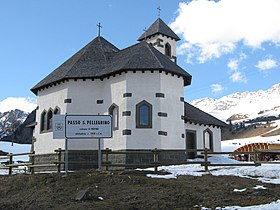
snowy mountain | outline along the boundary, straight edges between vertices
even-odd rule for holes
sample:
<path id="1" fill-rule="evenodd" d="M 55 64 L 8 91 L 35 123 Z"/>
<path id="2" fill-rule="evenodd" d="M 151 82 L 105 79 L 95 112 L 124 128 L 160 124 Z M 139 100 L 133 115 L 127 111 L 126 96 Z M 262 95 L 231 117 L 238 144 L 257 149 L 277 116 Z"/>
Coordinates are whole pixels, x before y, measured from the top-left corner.
<path id="1" fill-rule="evenodd" d="M 12 110 L 7 112 L 1 113 L 0 114 L 0 141 L 8 141 L 16 143 L 25 144 L 31 144 L 32 140 L 33 129 L 30 127 L 25 127 L 35 122 L 36 112 L 35 110 L 30 113 L 29 113 L 16 109 L 17 110 Z"/>
<path id="2" fill-rule="evenodd" d="M 28 113 L 17 109 L 9 111 L 2 113 L 0 113 L 0 139 L 4 138 L 3 137 L 11 135 L 20 125 L 24 122 L 28 115 Z"/>
<path id="3" fill-rule="evenodd" d="M 204 111 L 224 121 L 232 117 L 232 120 L 251 119 L 260 117 L 273 116 L 279 117 L 280 113 L 280 83 L 279 83 L 266 90 L 261 90 L 254 92 L 239 92 L 225 96 L 219 99 L 208 98 L 204 98 L 191 101 L 191 104 Z"/>

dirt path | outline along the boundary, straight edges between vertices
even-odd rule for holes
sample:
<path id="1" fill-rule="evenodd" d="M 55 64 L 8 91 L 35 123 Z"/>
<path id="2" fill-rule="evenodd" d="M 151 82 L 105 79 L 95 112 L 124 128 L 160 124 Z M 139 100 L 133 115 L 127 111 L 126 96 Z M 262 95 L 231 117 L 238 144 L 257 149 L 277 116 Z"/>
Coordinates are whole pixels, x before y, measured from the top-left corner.
<path id="1" fill-rule="evenodd" d="M 176 179 L 171 180 L 146 178 L 145 172 L 130 171 L 120 172 L 113 171 L 109 172 L 83 171 L 70 174 L 66 176 L 62 174 L 13 175 L 11 176 L 0 176 L 0 210 L 25 209 L 43 210 L 46 209 L 67 209 L 71 210 L 80 209 L 118 209 L 122 210 L 129 209 L 201 209 L 202 206 L 211 208 L 236 205 L 241 206 L 264 204 L 280 199 L 280 185 L 266 184 L 261 183 L 255 180 L 236 177 L 224 176 L 218 177 L 207 175 L 201 177 L 187 176 L 181 176 Z M 263 185 L 268 189 L 252 189 L 257 185 Z M 248 188 L 243 192 L 234 192 L 234 189 L 243 189 Z"/>

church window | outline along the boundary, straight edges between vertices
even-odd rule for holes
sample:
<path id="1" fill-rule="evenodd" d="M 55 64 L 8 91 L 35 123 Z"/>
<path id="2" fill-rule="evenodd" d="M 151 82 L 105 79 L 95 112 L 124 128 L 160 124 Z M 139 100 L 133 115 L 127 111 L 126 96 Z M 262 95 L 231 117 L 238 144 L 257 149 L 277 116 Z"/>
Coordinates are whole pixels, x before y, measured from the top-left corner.
<path id="1" fill-rule="evenodd" d="M 206 129 L 203 133 L 204 143 L 204 148 L 206 148 L 212 151 L 213 149 L 213 134 L 211 130 L 210 129 Z"/>
<path id="2" fill-rule="evenodd" d="M 112 129 L 114 130 L 118 130 L 119 113 L 119 109 L 117 105 L 116 104 L 112 104 L 109 109 L 108 111 L 110 116 L 111 114 L 112 118 Z"/>
<path id="3" fill-rule="evenodd" d="M 50 109 L 47 114 L 47 130 L 52 130 L 52 123 L 53 117 L 53 113 L 52 109 Z"/>
<path id="4" fill-rule="evenodd" d="M 146 101 L 144 100 L 136 105 L 136 128 L 152 128 L 152 105 Z"/>
<path id="5" fill-rule="evenodd" d="M 46 130 L 46 123 L 47 125 L 46 120 L 46 111 L 43 111 L 41 114 L 40 125 L 41 123 L 40 128 L 40 130 L 41 132 L 45 130 Z"/>
<path id="6" fill-rule="evenodd" d="M 58 107 L 57 106 L 54 110 L 53 114 L 55 115 L 59 115 L 60 113 L 60 108 Z"/>
<path id="7" fill-rule="evenodd" d="M 166 43 L 165 46 L 165 55 L 169 56 L 170 58 L 171 56 L 171 47 L 169 43 Z"/>

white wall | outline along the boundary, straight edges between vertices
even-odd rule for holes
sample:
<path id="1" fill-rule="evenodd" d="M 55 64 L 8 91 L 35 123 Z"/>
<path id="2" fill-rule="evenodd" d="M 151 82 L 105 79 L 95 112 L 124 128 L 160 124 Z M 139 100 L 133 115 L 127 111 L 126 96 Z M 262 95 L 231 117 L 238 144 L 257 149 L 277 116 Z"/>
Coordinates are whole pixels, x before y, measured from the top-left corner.
<path id="1" fill-rule="evenodd" d="M 217 128 L 215 125 L 215 127 L 206 125 L 201 125 L 187 122 L 185 125 L 185 129 L 188 130 L 192 130 L 196 131 L 197 143 L 197 149 L 204 149 L 204 142 L 203 133 L 206 129 L 210 129 L 212 131 L 213 135 L 213 151 L 216 152 L 221 151 L 221 128 Z"/>
<path id="2" fill-rule="evenodd" d="M 183 78 L 163 72 L 154 71 L 153 73 L 149 72 L 123 73 L 102 81 L 99 79 L 84 81 L 80 79 L 76 81 L 70 80 L 67 82 L 38 92 L 38 102 L 37 119 L 38 125 L 36 126 L 34 135 L 37 140 L 34 145 L 36 153 L 48 153 L 60 147 L 64 149 L 64 140 L 52 140 L 52 132 L 44 133 L 40 133 L 40 115 L 45 108 L 46 112 L 50 107 L 54 108 L 59 105 L 62 114 L 76 114 L 85 115 L 108 114 L 108 109 L 114 102 L 119 108 L 119 129 L 113 132 L 113 139 L 107 139 L 102 141 L 102 148 L 121 149 L 151 149 L 155 148 L 164 149 L 185 149 L 185 140 L 181 136 L 184 132 L 184 121 L 180 118 L 184 113 L 184 103 L 180 101 L 180 97 L 183 97 L 184 92 Z M 152 104 L 153 108 L 153 112 L 152 117 L 154 126 L 150 129 L 144 129 L 136 128 L 136 104 L 143 100 L 145 100 Z M 78 139 L 69 141 L 68 149 L 86 150 L 97 149 L 97 140 L 86 140 Z M 123 135 L 123 129 L 131 129 L 131 135 Z M 122 111 L 131 111 L 131 116 L 122 116 Z M 159 117 L 157 112 L 166 112 L 168 117 Z M 160 99 L 154 95 L 157 93 L 162 93 L 166 96 Z M 168 136 L 158 135 L 158 131 L 166 131 Z M 123 97 L 123 93 L 132 93 L 132 97 Z M 63 100 L 67 98 L 73 102 L 65 104 Z M 103 100 L 103 104 L 97 104 L 97 100 Z"/>
<path id="3" fill-rule="evenodd" d="M 53 150 L 60 148 L 64 148 L 64 142 L 66 141 L 59 139 L 53 139 L 53 133 L 51 132 L 46 132 L 42 133 L 40 132 L 41 122 L 40 117 L 41 119 L 41 114 L 45 109 L 46 113 L 50 108 L 55 109 L 55 107 L 59 107 L 62 115 L 66 113 L 66 105 L 63 100 L 67 98 L 67 83 L 60 83 L 62 84 L 58 85 L 39 91 L 38 90 L 38 94 L 37 101 L 38 109 L 36 112 L 36 120 L 37 124 L 34 131 L 34 138 L 35 136 L 36 140 L 34 143 L 34 149 L 36 153 L 51 153 L 55 151 Z"/>
<path id="4" fill-rule="evenodd" d="M 183 142 L 181 138 L 181 134 L 184 133 L 184 122 L 181 118 L 181 116 L 184 112 L 184 103 L 179 100 L 183 95 L 183 81 L 182 77 L 178 78 L 177 76 L 171 76 L 171 74 L 166 75 L 165 72 L 161 73 L 156 72 L 152 73 L 151 72 L 143 73 L 139 72 L 135 73 L 129 72 L 127 75 L 127 90 L 133 94 L 133 97 L 128 99 L 127 104 L 127 108 L 132 112 L 132 116 L 127 118 L 127 129 L 132 129 L 132 135 L 127 137 L 127 149 L 151 149 L 155 148 L 168 149 L 183 149 Z M 137 129 L 135 123 L 135 105 L 143 100 L 145 100 L 153 105 L 153 125 L 152 129 Z M 169 117 L 159 117 L 157 112 L 166 112 Z M 167 132 L 167 136 L 158 135 L 158 131 L 163 131 Z M 154 96 L 157 93 L 162 93 L 166 96 L 163 98 Z"/>
<path id="5" fill-rule="evenodd" d="M 156 42 L 158 38 L 162 40 L 163 40 L 160 44 L 164 46 L 162 47 L 155 45 L 153 46 L 158 50 L 163 54 L 165 54 L 165 44 L 168 43 L 170 44 L 171 48 L 171 57 L 174 56 L 176 57 L 176 42 L 175 40 L 170 38 L 171 37 L 162 36 L 164 35 L 158 34 L 160 35 L 153 36 L 147 39 L 148 44 L 149 43 L 153 43 L 152 44 L 156 43 Z M 170 59 L 173 61 L 174 61 L 174 59 Z"/>

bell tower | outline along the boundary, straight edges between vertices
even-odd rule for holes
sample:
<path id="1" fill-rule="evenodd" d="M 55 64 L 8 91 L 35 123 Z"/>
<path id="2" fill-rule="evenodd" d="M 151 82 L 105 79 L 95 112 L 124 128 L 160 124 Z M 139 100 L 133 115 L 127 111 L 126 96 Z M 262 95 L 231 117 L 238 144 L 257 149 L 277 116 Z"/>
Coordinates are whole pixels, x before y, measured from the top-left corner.
<path id="1" fill-rule="evenodd" d="M 163 54 L 169 57 L 172 61 L 176 63 L 177 59 L 176 54 L 176 42 L 180 40 L 180 39 L 161 18 L 158 18 L 147 30 L 143 30 L 145 31 L 138 39 L 138 41 L 146 41 L 146 42 L 151 44 L 152 45 Z"/>

